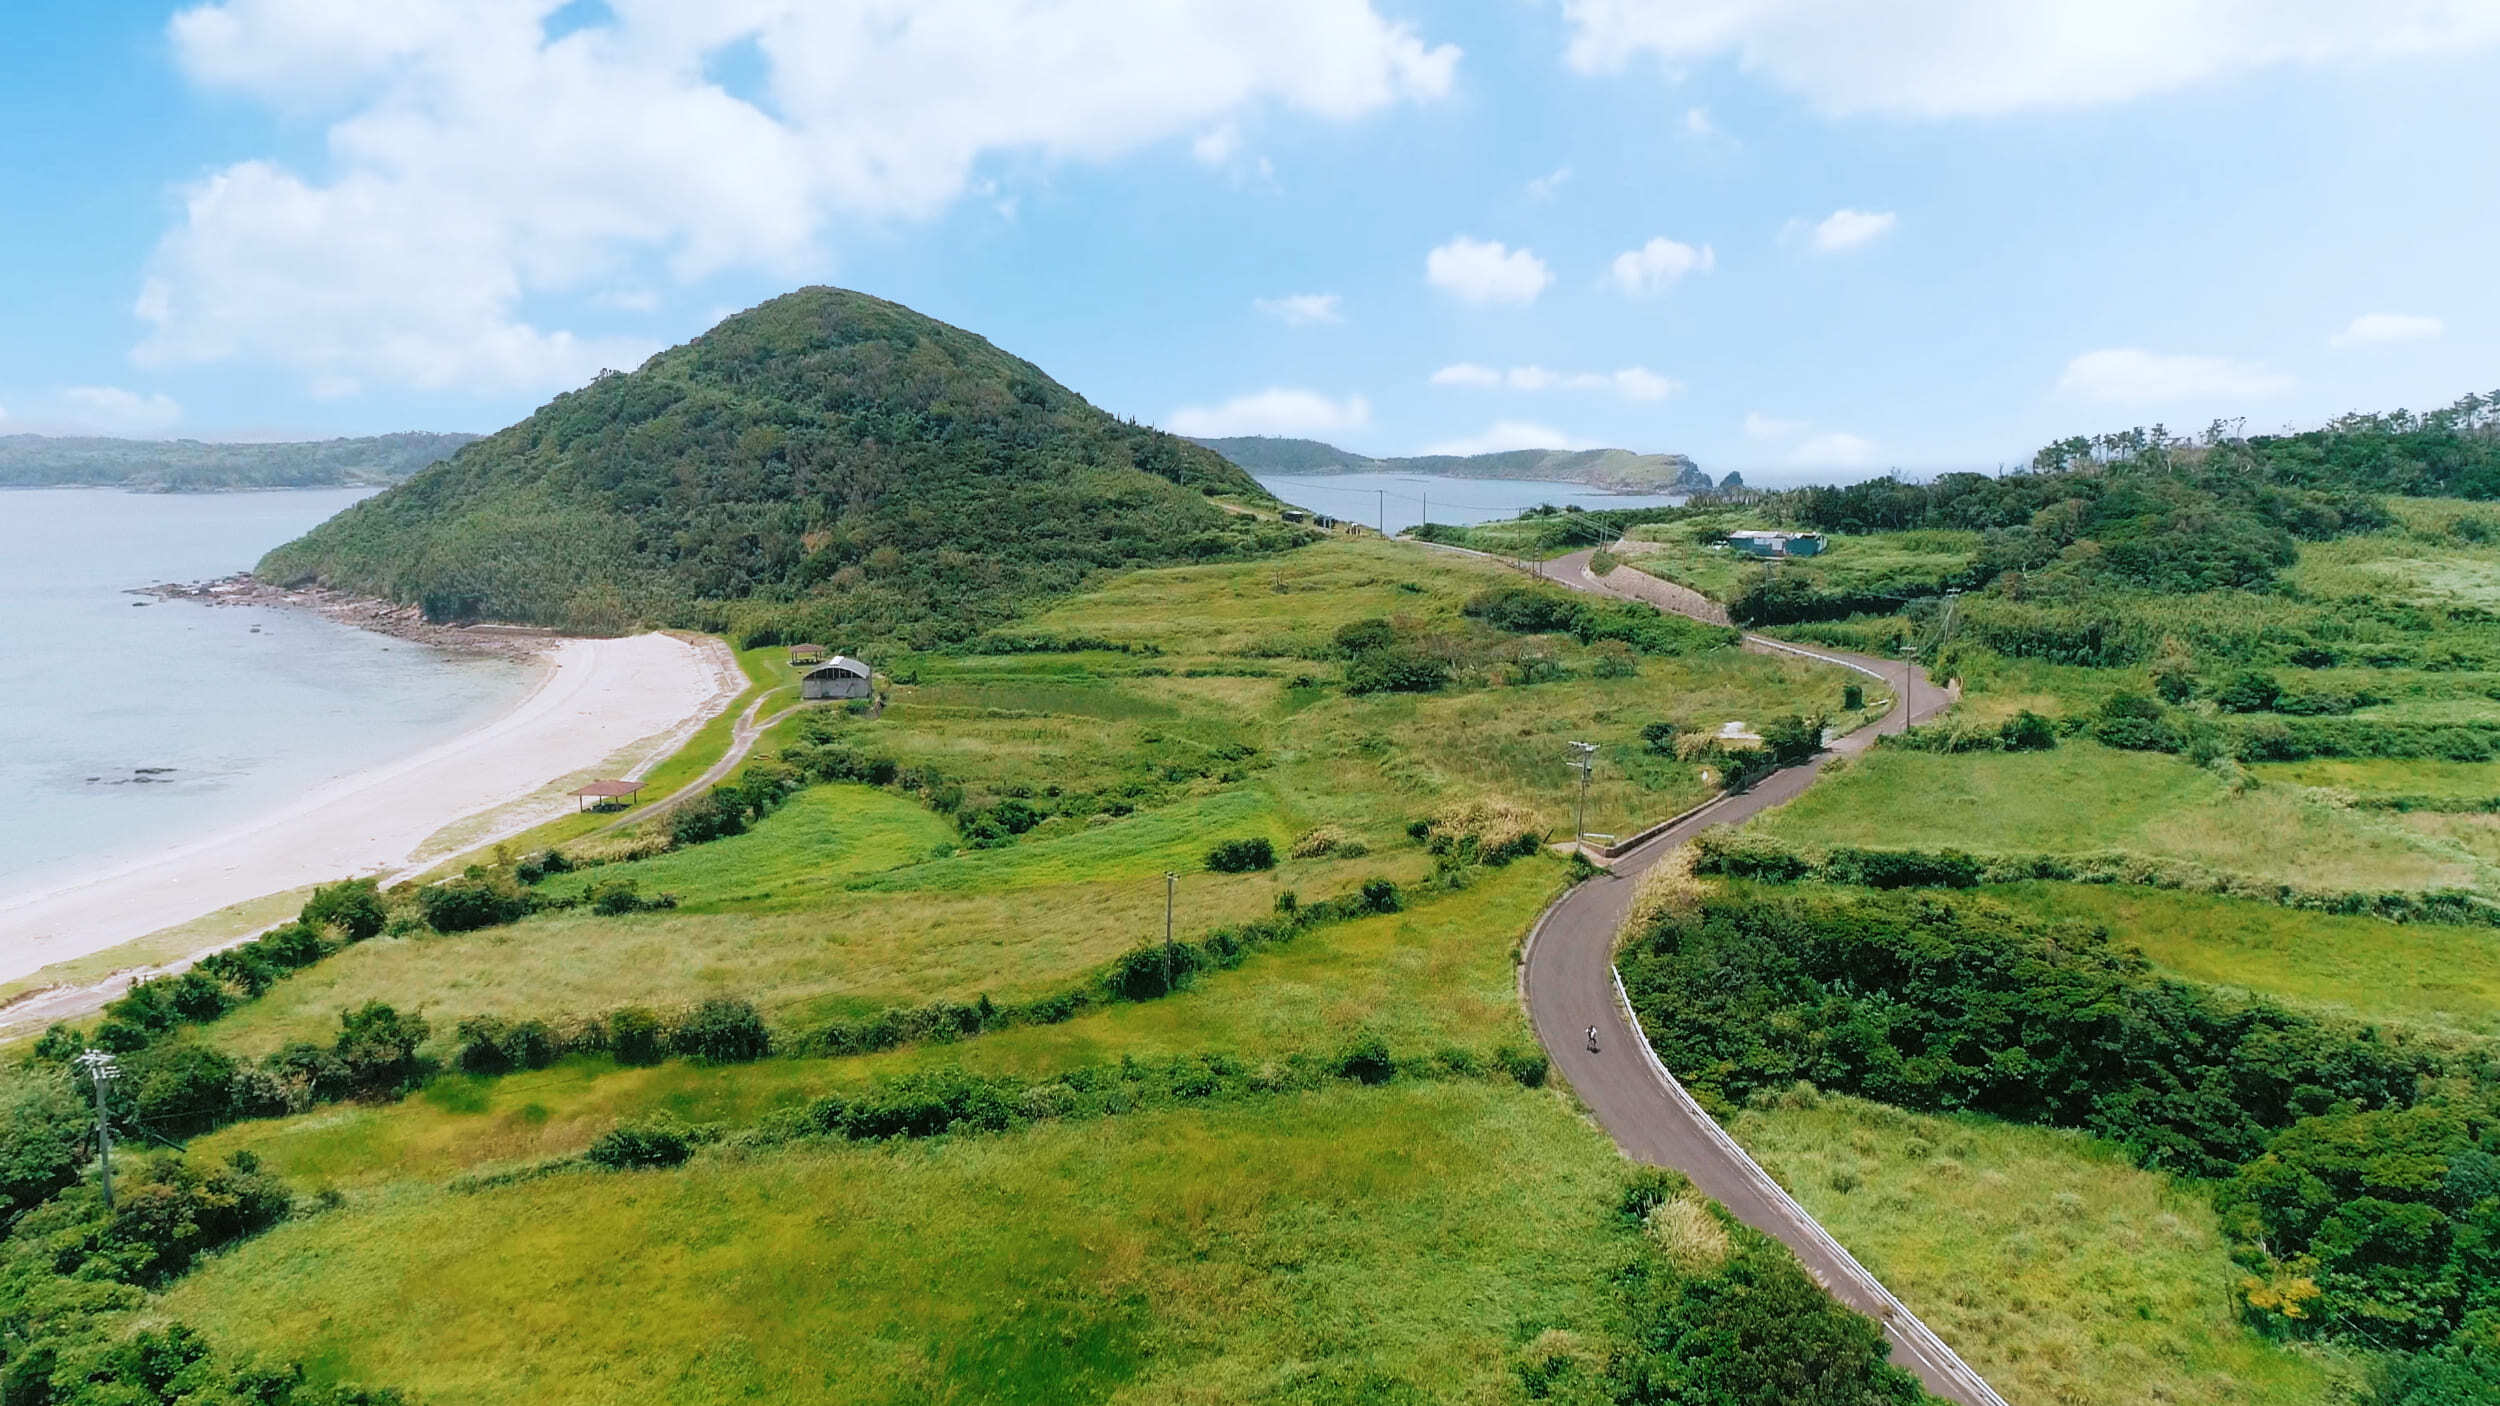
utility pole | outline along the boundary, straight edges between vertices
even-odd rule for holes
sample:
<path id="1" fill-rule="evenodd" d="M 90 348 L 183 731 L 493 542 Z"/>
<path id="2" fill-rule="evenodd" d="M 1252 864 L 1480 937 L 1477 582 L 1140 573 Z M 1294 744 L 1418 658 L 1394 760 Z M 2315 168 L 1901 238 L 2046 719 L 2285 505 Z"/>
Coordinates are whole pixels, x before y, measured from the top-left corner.
<path id="1" fill-rule="evenodd" d="M 1385 539 L 1388 535 L 1385 526 L 1385 490 L 1376 489 L 1377 503 L 1377 523 L 1380 533 Z"/>
<path id="2" fill-rule="evenodd" d="M 1915 661 L 1918 654 L 1918 646 L 1913 642 L 1904 642 L 1904 688 L 1902 696 L 1903 710 L 1902 732 L 1906 732 L 1910 729 L 1912 718 Z"/>
<path id="3" fill-rule="evenodd" d="M 1177 877 L 1176 873 L 1166 871 L 1164 876 L 1166 883 L 1166 928 L 1164 941 L 1167 995 L 1173 991 L 1175 978 L 1174 963 L 1174 900 Z"/>
<path id="4" fill-rule="evenodd" d="M 105 1085 L 119 1077 L 119 1071 L 113 1055 L 89 1047 L 76 1060 L 90 1078 L 97 1124 L 97 1135 L 100 1158 L 100 1183 L 103 1205 L 109 1215 L 113 1209 L 111 1162 L 111 1136 L 106 1114 Z"/>
<path id="5" fill-rule="evenodd" d="M 1422 511 L 1422 526 L 1428 537 L 1428 529 L 1430 524 L 1429 515 L 1429 498 L 1427 487 L 1421 495 Z"/>
<path id="6" fill-rule="evenodd" d="M 1598 749 L 1596 744 L 1578 741 L 1567 743 L 1575 752 L 1568 764 L 1580 773 L 1580 781 L 1577 806 L 1575 813 L 1575 846 L 1585 841 L 1585 810 L 1594 757 Z"/>

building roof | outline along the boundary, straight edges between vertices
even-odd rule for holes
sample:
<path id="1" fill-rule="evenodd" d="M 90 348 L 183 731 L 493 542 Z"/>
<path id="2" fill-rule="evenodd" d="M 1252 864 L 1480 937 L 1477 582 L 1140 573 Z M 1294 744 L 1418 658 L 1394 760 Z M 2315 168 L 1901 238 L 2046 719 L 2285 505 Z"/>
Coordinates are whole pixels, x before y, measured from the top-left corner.
<path id="1" fill-rule="evenodd" d="M 606 798 L 620 797 L 638 793 L 642 786 L 640 781 L 614 780 L 594 780 L 575 790 L 571 794 L 577 797 Z"/>
<path id="2" fill-rule="evenodd" d="M 822 672 L 828 670 L 838 670 L 866 677 L 872 673 L 870 666 L 863 661 L 847 656 L 837 655 L 821 662 L 813 672 Z"/>

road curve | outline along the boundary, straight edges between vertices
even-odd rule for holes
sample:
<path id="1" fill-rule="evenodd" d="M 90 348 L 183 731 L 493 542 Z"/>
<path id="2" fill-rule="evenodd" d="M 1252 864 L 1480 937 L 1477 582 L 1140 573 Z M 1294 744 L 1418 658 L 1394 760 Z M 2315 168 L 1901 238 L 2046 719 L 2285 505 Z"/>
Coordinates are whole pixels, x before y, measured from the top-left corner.
<path id="1" fill-rule="evenodd" d="M 1899 700 L 1883 720 L 1844 738 L 1807 763 L 1774 773 L 1743 793 L 1724 796 L 1615 860 L 1612 869 L 1574 887 L 1545 911 L 1532 931 L 1523 960 L 1521 986 L 1530 1019 L 1557 1072 L 1630 1158 L 1680 1171 L 1742 1221 L 1781 1240 L 1837 1299 L 1881 1323 L 1892 1344 L 1894 1361 L 1916 1373 L 1932 1393 L 1965 1406 L 2004 1406 L 2003 1399 L 1836 1242 L 1708 1117 L 1655 1058 L 1623 999 L 1612 961 L 1614 944 L 1642 875 L 1669 852 L 1710 826 L 1739 823 L 1802 792 L 1833 757 L 1863 752 L 1881 732 L 1897 732 L 1949 705 L 1951 694 L 1918 676 L 1907 679 L 1902 664 L 1834 650 L 1804 650 L 1749 634 L 1747 648 L 1809 655 L 1885 679 Z M 1661 583 L 1621 566 L 1604 579 L 1589 572 L 1587 552 L 1548 562 L 1544 575 L 1564 587 L 1679 608 L 1676 592 L 1644 589 Z M 1600 1051 L 1587 1049 L 1586 1031 L 1598 1028 Z"/>

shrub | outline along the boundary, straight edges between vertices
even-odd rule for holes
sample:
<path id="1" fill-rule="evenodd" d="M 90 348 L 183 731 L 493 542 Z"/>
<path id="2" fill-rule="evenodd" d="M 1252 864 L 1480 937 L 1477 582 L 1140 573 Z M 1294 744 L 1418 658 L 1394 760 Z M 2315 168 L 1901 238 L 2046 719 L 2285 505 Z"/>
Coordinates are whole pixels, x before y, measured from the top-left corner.
<path id="1" fill-rule="evenodd" d="M 1396 1068 L 1385 1040 L 1381 1035 L 1368 1033 L 1352 1039 L 1339 1053 L 1331 1066 L 1338 1077 L 1350 1079 L 1369 1085 L 1385 1083 L 1395 1076 Z"/>
<path id="2" fill-rule="evenodd" d="M 761 1058 L 770 1052 L 771 1038 L 758 1010 L 749 1002 L 733 998 L 715 998 L 704 1001 L 688 1014 L 670 1031 L 669 1044 L 674 1052 L 714 1063 L 741 1063 Z"/>
<path id="3" fill-rule="evenodd" d="M 617 1063 L 632 1066 L 657 1064 L 665 1055 L 668 1047 L 666 1027 L 656 1013 L 644 1007 L 626 1007 L 613 1012 L 606 1021 L 609 1047 Z"/>
<path id="4" fill-rule="evenodd" d="M 1336 651 L 1345 658 L 1352 659 L 1392 647 L 1398 641 L 1395 627 L 1386 618 L 1371 618 L 1348 623 L 1336 630 L 1333 640 Z"/>
<path id="5" fill-rule="evenodd" d="M 2003 748 L 2008 751 L 2049 750 L 2056 746 L 2056 726 L 2051 720 L 2026 708 L 2003 724 L 1999 734 Z"/>
<path id="6" fill-rule="evenodd" d="M 1822 749 L 1822 736 L 1827 723 L 1822 715 L 1805 716 L 1792 714 L 1774 719 L 1763 727 L 1764 748 L 1774 765 L 1792 765 L 1809 759 Z"/>
<path id="7" fill-rule="evenodd" d="M 680 846 L 698 845 L 742 833 L 749 827 L 749 808 L 742 797 L 729 787 L 719 787 L 698 800 L 680 807 L 670 818 L 670 837 L 673 844 Z"/>
<path id="8" fill-rule="evenodd" d="M 423 1071 L 415 1053 L 431 1032 L 422 1015 L 403 1015 L 381 1000 L 368 1000 L 363 1006 L 341 1013 L 341 1033 L 333 1051 L 354 1088 L 365 1093 L 398 1093 L 413 1085 Z"/>
<path id="9" fill-rule="evenodd" d="M 596 1165 L 616 1170 L 663 1168 L 683 1164 L 695 1148 L 685 1131 L 670 1125 L 655 1124 L 641 1126 L 625 1125 L 613 1128 L 596 1139 L 585 1154 L 587 1160 Z"/>
<path id="10" fill-rule="evenodd" d="M 1679 727 L 1670 721 L 1660 720 L 1645 724 L 1640 733 L 1645 750 L 1653 754 L 1671 756 L 1677 753 Z"/>
<path id="11" fill-rule="evenodd" d="M 554 1031 L 543 1021 L 531 1019 L 514 1022 L 491 1016 L 466 1018 L 458 1024 L 456 1064 L 465 1073 L 498 1074 L 520 1069 L 542 1068 L 553 1062 L 562 1049 Z"/>
<path id="12" fill-rule="evenodd" d="M 2143 751 L 2172 751 L 2179 745 L 2179 739 L 2167 721 L 2163 706 L 2150 696 L 2120 691 L 2104 699 L 2091 724 L 2091 733 L 2095 739 L 2110 747 Z"/>
<path id="13" fill-rule="evenodd" d="M 1362 905 L 1368 911 L 1374 913 L 1390 913 L 1400 911 L 1403 906 L 1400 890 L 1395 883 L 1385 878 L 1373 878 L 1364 882 L 1360 891 Z"/>
<path id="14" fill-rule="evenodd" d="M 1496 1049 L 1494 1059 L 1496 1066 L 1522 1086 L 1536 1088 L 1544 1086 L 1549 1074 L 1550 1062 L 1541 1050 L 1527 1049 L 1505 1042 Z"/>
<path id="15" fill-rule="evenodd" d="M 1422 837 L 1431 853 L 1450 856 L 1460 861 L 1498 865 L 1534 852 L 1543 842 L 1544 832 L 1525 808 L 1506 800 L 1479 797 L 1447 807 L 1425 822 Z"/>
<path id="16" fill-rule="evenodd" d="M 1212 847 L 1206 856 L 1205 865 L 1210 870 L 1222 873 L 1243 873 L 1272 869 L 1277 861 L 1272 843 L 1262 836 L 1222 841 Z"/>
<path id="17" fill-rule="evenodd" d="M 1111 993 L 1120 1000 L 1141 1001 L 1156 999 L 1187 986 L 1204 961 L 1204 953 L 1194 944 L 1176 942 L 1168 944 L 1157 943 L 1131 949 L 1115 961 L 1105 981 Z"/>
<path id="18" fill-rule="evenodd" d="M 596 913 L 607 916 L 617 916 L 675 908 L 675 896 L 664 894 L 647 899 L 639 894 L 637 882 L 629 877 L 595 882 L 586 893 L 590 906 Z"/>
<path id="19" fill-rule="evenodd" d="M 375 880 L 366 877 L 318 887 L 300 911 L 300 921 L 315 930 L 334 929 L 349 943 L 362 942 L 380 933 L 390 917 Z"/>
<path id="20" fill-rule="evenodd" d="M 234 1060 L 209 1046 L 175 1042 L 155 1050 L 136 1063 L 133 1096 L 136 1112 L 144 1124 L 178 1138 L 205 1131 L 224 1121 L 231 1114 L 232 1088 L 237 1067 Z"/>
<path id="21" fill-rule="evenodd" d="M 1349 693 L 1364 694 L 1379 692 L 1435 692 L 1446 686 L 1449 676 L 1448 666 L 1441 661 L 1408 648 L 1379 648 L 1363 654 L 1350 663 L 1346 672 L 1346 686 Z"/>
<path id="22" fill-rule="evenodd" d="M 2245 713 L 2271 711 L 2282 696 L 2281 686 L 2272 675 L 2261 671 L 2250 670 L 2237 673 L 2223 683 L 2213 694 L 2215 704 L 2226 712 Z"/>
<path id="23" fill-rule="evenodd" d="M 1865 694 L 1863 685 L 1852 682 L 1844 685 L 1842 705 L 1843 711 L 1858 711 L 1865 707 Z"/>
<path id="24" fill-rule="evenodd" d="M 419 904 L 428 925 L 438 933 L 453 934 L 514 922 L 527 915 L 533 906 L 528 895 L 488 877 L 455 879 L 426 887 L 419 892 Z"/>

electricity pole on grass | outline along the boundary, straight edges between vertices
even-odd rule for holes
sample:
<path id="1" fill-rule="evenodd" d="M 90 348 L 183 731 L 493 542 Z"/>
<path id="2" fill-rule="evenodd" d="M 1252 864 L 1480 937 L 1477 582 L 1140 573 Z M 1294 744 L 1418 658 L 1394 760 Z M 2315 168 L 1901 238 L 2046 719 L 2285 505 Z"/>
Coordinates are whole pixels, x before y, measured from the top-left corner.
<path id="1" fill-rule="evenodd" d="M 1176 873 L 1166 871 L 1164 876 L 1166 883 L 1166 928 L 1164 940 L 1164 952 L 1167 995 L 1174 989 L 1174 900 L 1177 878 Z"/>
<path id="2" fill-rule="evenodd" d="M 113 1210 L 111 1163 L 111 1135 L 106 1113 L 105 1086 L 119 1077 L 118 1065 L 111 1054 L 89 1047 L 78 1057 L 77 1062 L 90 1079 L 97 1123 L 97 1135 L 100 1158 L 100 1185 L 103 1205 L 108 1214 Z"/>
<path id="3" fill-rule="evenodd" d="M 1585 842 L 1585 810 L 1594 757 L 1598 749 L 1596 744 L 1572 740 L 1567 745 L 1574 749 L 1574 756 L 1566 763 L 1579 772 L 1580 780 L 1577 807 L 1575 814 L 1575 846 Z"/>
<path id="4" fill-rule="evenodd" d="M 1388 535 L 1385 526 L 1385 490 L 1376 489 L 1377 501 L 1377 523 L 1381 535 L 1386 539 Z"/>

